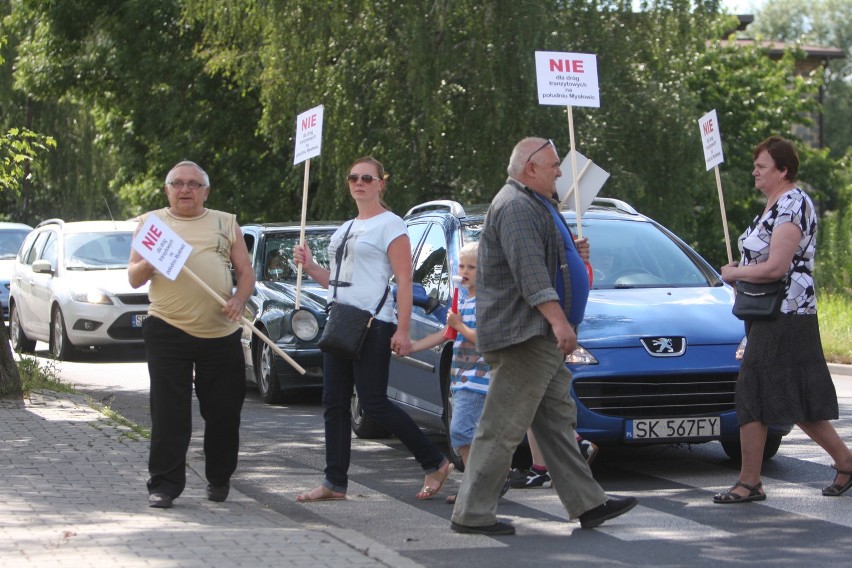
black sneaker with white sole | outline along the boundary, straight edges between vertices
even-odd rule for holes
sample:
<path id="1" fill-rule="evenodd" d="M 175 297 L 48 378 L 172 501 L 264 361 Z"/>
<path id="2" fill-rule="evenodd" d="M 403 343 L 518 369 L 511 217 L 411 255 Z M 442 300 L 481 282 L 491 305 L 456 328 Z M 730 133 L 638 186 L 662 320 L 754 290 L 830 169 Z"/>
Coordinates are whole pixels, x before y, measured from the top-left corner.
<path id="1" fill-rule="evenodd" d="M 546 471 L 540 473 L 531 468 L 527 470 L 513 470 L 510 474 L 510 484 L 512 488 L 522 489 L 523 488 L 547 488 L 551 487 L 552 479 Z"/>

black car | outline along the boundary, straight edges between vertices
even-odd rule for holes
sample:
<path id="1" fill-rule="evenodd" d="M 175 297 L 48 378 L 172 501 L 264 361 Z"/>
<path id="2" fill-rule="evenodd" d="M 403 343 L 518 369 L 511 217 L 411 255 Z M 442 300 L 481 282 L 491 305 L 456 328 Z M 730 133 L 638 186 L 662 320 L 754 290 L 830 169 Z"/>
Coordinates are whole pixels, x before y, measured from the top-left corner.
<path id="1" fill-rule="evenodd" d="M 293 223 L 276 223 L 241 226 L 258 283 L 246 306 L 245 318 L 276 343 L 281 349 L 307 371 L 303 376 L 287 362 L 274 354 L 273 350 L 255 335 L 248 326 L 243 326 L 242 342 L 246 365 L 246 378 L 248 383 L 256 385 L 265 403 L 279 403 L 285 400 L 288 393 L 305 388 L 320 388 L 322 384 L 322 354 L 317 345 L 325 322 L 326 291 L 303 271 L 301 284 L 300 309 L 296 309 L 297 268 L 292 259 L 293 247 L 300 241 L 300 225 Z M 330 239 L 339 223 L 311 223 L 306 226 L 305 239 L 317 262 L 328 268 L 327 250 Z"/>

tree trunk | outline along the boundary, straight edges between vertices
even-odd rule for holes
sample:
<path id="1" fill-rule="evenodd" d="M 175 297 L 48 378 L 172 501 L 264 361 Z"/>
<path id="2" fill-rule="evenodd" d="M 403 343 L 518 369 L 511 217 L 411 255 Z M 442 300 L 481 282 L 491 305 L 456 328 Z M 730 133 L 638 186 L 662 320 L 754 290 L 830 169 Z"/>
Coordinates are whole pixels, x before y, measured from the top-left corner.
<path id="1" fill-rule="evenodd" d="M 17 363 L 14 358 L 9 339 L 5 322 L 0 321 L 0 396 L 15 395 L 20 395 L 22 391 L 22 385 L 18 368 Z"/>

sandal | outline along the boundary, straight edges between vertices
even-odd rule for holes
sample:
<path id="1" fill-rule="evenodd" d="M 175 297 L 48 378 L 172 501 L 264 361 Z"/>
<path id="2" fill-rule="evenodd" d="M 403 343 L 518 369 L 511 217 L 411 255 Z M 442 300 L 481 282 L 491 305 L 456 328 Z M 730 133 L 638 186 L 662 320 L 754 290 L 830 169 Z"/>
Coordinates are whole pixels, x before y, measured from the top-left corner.
<path id="1" fill-rule="evenodd" d="M 449 504 L 455 504 L 457 499 L 457 495 L 455 494 L 453 494 L 446 497 L 446 502 Z"/>
<path id="2" fill-rule="evenodd" d="M 831 467 L 836 470 L 835 481 L 838 475 L 847 475 L 849 478 L 846 483 L 842 485 L 834 482 L 822 490 L 822 496 L 841 496 L 852 487 L 852 471 L 844 471 L 837 469 L 836 464 L 832 464 Z"/>
<path id="3" fill-rule="evenodd" d="M 346 494 L 335 492 L 323 485 L 322 485 L 310 491 L 297 496 L 296 498 L 297 502 L 303 503 L 307 503 L 323 501 L 340 500 L 346 500 Z"/>
<path id="4" fill-rule="evenodd" d="M 738 480 L 730 489 L 723 493 L 716 494 L 713 498 L 713 502 L 721 504 L 742 503 L 756 501 L 762 501 L 766 499 L 766 494 L 760 492 L 762 485 L 761 481 L 752 486 Z M 743 487 L 749 491 L 748 496 L 741 496 L 733 491 L 738 487 Z"/>
<path id="5" fill-rule="evenodd" d="M 443 466 L 437 470 L 437 471 L 427 475 L 422 489 L 415 495 L 418 500 L 425 500 L 430 499 L 439 492 L 449 477 L 454 467 L 452 463 L 448 460 L 446 460 L 446 470 Z M 428 483 L 431 479 L 440 482 L 436 488 Z M 445 471 L 443 478 L 438 479 L 434 476 L 440 472 Z"/>

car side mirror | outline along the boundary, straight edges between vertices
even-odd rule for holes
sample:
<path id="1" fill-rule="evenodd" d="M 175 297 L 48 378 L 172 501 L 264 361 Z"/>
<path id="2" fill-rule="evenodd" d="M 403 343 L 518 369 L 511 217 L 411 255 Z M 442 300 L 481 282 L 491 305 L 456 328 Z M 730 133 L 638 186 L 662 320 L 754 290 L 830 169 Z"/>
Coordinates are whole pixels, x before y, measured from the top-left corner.
<path id="1" fill-rule="evenodd" d="M 32 265 L 32 271 L 36 273 L 47 274 L 54 274 L 54 269 L 49 260 L 36 260 Z"/>

